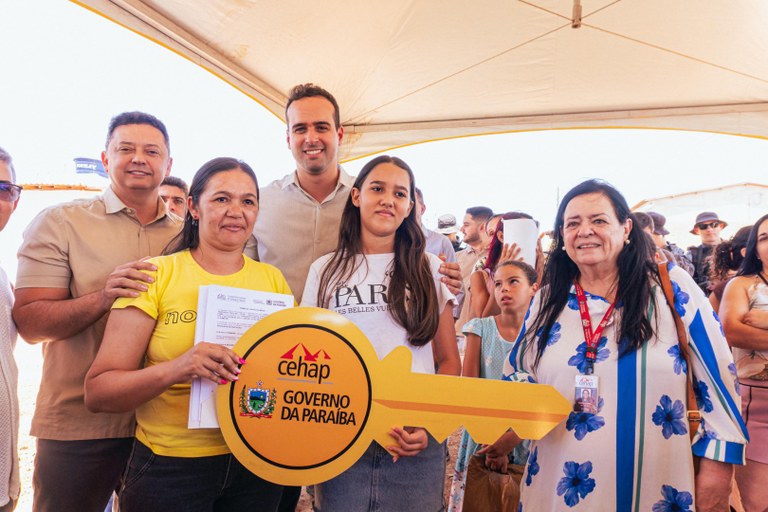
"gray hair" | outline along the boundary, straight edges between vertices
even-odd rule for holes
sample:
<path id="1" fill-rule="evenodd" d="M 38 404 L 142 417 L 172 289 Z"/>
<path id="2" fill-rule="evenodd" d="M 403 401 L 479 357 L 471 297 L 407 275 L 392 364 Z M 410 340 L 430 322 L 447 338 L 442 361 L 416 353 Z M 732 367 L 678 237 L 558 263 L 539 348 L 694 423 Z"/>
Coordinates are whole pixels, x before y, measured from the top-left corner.
<path id="1" fill-rule="evenodd" d="M 16 181 L 16 173 L 12 162 L 12 158 L 9 153 L 0 146 L 0 162 L 3 162 L 7 164 L 10 170 L 11 176 L 11 180 L 14 184 Z"/>

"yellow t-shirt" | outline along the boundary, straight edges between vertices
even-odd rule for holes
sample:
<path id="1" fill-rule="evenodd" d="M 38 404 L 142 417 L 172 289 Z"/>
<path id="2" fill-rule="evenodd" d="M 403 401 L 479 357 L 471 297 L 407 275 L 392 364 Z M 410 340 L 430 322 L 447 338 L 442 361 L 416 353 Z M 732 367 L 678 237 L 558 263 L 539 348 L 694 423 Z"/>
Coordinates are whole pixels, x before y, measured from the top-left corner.
<path id="1" fill-rule="evenodd" d="M 137 298 L 119 298 L 113 306 L 113 310 L 132 306 L 141 310 L 156 320 L 156 325 L 149 343 L 144 363 L 147 367 L 177 358 L 193 346 L 197 312 L 199 285 L 218 285 L 287 294 L 291 294 L 288 284 L 280 271 L 271 265 L 254 261 L 244 256 L 244 267 L 236 273 L 224 276 L 208 273 L 195 262 L 188 250 L 151 259 L 157 267 L 154 283 Z M 190 383 L 174 385 L 157 397 L 138 407 L 136 411 L 136 438 L 158 455 L 181 457 L 199 457 L 225 454 L 229 452 L 219 429 L 187 429 L 190 391 Z"/>

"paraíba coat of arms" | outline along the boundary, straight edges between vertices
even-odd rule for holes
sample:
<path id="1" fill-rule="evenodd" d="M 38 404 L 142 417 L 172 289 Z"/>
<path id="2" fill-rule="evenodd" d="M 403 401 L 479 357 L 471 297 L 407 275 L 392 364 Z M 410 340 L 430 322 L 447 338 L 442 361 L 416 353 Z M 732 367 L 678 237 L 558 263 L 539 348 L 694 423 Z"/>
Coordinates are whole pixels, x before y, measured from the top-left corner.
<path id="1" fill-rule="evenodd" d="M 240 407 L 240 416 L 263 418 L 271 418 L 274 411 L 277 392 L 276 389 L 263 389 L 263 381 L 258 381 L 256 388 L 250 388 L 244 384 L 241 391 L 239 403 Z"/>

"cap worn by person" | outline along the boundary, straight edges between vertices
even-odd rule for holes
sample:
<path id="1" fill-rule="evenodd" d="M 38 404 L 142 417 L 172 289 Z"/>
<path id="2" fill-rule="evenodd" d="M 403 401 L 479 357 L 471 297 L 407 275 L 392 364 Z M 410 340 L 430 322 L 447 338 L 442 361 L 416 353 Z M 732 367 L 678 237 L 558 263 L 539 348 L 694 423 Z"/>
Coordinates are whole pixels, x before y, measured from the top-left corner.
<path id="1" fill-rule="evenodd" d="M 438 217 L 437 227 L 436 232 L 446 235 L 458 232 L 457 221 L 454 215 L 450 214 L 445 214 Z"/>
<path id="2" fill-rule="evenodd" d="M 713 212 L 702 212 L 697 215 L 695 223 L 690 233 L 695 235 L 699 235 L 700 225 L 705 224 L 716 222 L 723 228 L 727 226 L 727 222 L 720 220 L 717 214 Z"/>
<path id="3" fill-rule="evenodd" d="M 654 225 L 654 234 L 658 235 L 667 236 L 670 232 L 665 228 L 666 218 L 662 214 L 655 212 L 650 211 L 646 213 L 653 219 Z"/>

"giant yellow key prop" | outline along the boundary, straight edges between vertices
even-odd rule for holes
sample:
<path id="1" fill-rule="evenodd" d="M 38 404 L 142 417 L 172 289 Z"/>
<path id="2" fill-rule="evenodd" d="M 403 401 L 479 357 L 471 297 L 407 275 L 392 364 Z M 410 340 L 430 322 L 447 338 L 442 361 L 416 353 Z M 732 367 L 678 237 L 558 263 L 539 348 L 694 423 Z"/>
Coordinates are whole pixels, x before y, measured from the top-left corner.
<path id="1" fill-rule="evenodd" d="M 234 350 L 246 360 L 238 381 L 219 387 L 217 401 L 219 423 L 226 442 L 239 461 L 253 472 L 266 480 L 285 485 L 307 485 L 325 481 L 339 474 L 356 462 L 373 440 L 386 447 L 395 443 L 388 433 L 395 426 L 421 426 L 440 442 L 459 426 L 464 425 L 474 440 L 480 443 L 492 443 L 511 426 L 521 438 L 540 439 L 568 415 L 572 405 L 551 386 L 411 373 L 411 352 L 405 347 L 398 348 L 381 361 L 364 334 L 351 322 L 337 313 L 317 308 L 294 308 L 272 314 L 252 327 L 235 345 Z"/>

